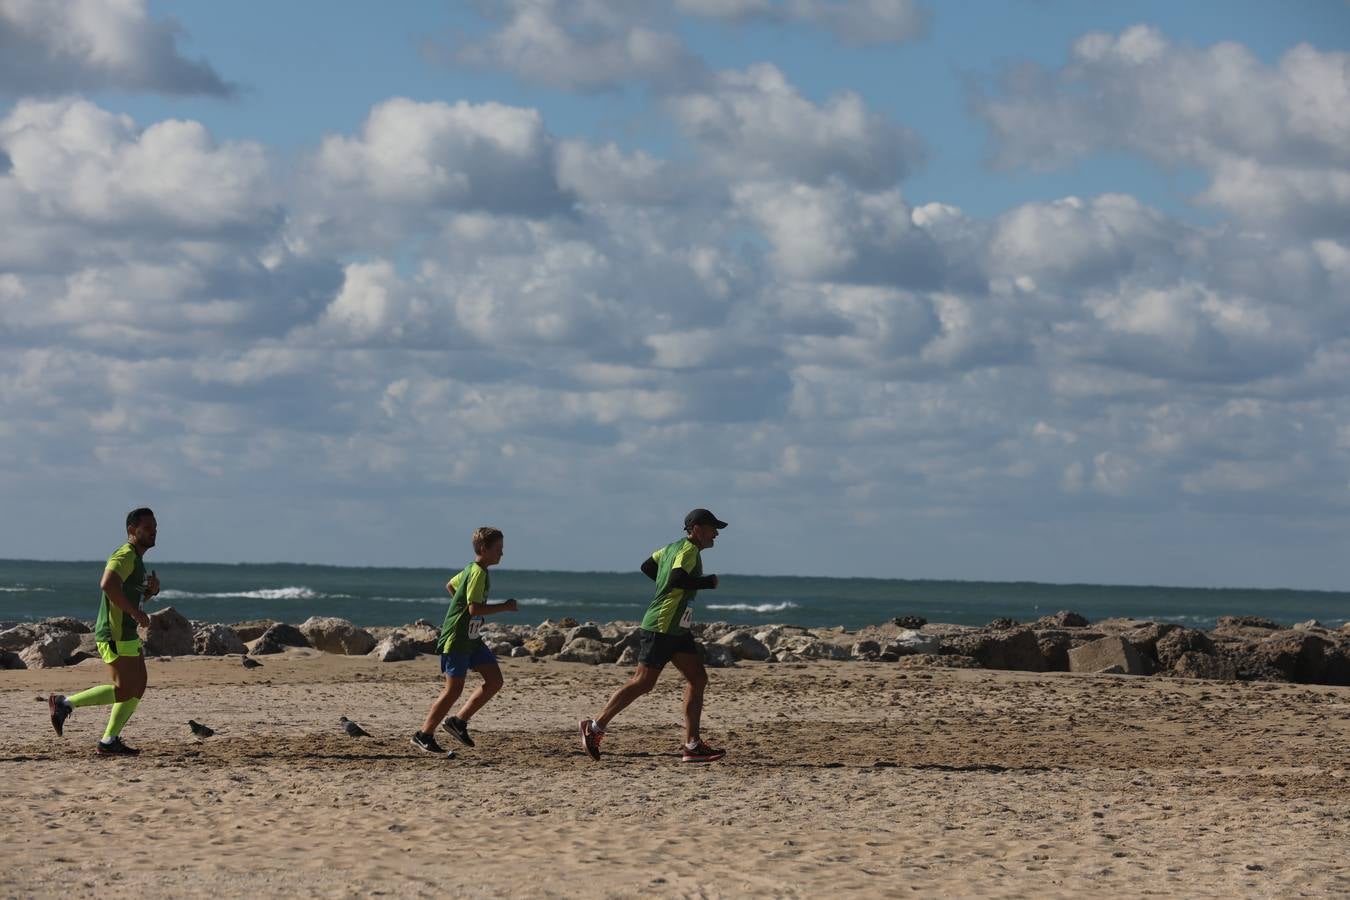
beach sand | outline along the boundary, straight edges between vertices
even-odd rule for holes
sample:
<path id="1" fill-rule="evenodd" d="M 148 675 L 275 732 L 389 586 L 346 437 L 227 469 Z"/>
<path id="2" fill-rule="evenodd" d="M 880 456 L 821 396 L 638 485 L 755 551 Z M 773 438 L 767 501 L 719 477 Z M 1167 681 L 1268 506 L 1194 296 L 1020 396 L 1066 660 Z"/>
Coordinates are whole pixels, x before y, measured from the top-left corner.
<path id="1" fill-rule="evenodd" d="M 419 753 L 406 742 L 439 688 L 432 658 L 393 664 L 292 649 L 245 671 L 238 657 L 150 660 L 150 691 L 123 736 L 145 752 L 137 760 L 94 757 L 107 708 L 78 709 L 57 739 L 37 698 L 53 690 L 69 693 L 105 680 L 103 664 L 0 673 L 0 804 L 5 819 L 0 896 L 204 896 L 250 892 L 265 896 L 824 896 L 1345 896 L 1350 889 L 1350 688 L 900 667 L 893 663 L 749 664 L 711 671 L 703 733 L 730 753 L 722 762 L 695 766 L 678 761 L 681 680 L 674 671 L 613 723 L 599 764 L 584 756 L 575 737 L 578 717 L 597 711 L 629 669 L 504 659 L 505 689 L 472 723 L 478 742 L 447 759 Z M 337 726 L 343 713 L 367 727 L 372 739 L 349 739 Z M 191 738 L 189 717 L 219 730 L 205 742 Z"/>

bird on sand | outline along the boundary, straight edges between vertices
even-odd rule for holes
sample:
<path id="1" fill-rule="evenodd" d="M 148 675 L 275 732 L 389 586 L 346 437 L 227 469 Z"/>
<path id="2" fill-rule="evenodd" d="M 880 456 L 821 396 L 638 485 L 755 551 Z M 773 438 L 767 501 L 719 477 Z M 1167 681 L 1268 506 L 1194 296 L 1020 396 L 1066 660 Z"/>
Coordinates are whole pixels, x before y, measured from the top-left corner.
<path id="1" fill-rule="evenodd" d="M 246 655 L 242 656 L 242 665 L 246 668 L 253 668 L 260 667 L 263 665 L 256 660 Z"/>
<path id="2" fill-rule="evenodd" d="M 339 721 L 344 731 L 351 737 L 368 737 L 370 736 L 360 725 L 344 716 L 341 716 Z"/>
<path id="3" fill-rule="evenodd" d="M 215 734 L 215 730 L 207 726 L 194 720 L 188 720 L 188 724 L 193 734 L 200 738 L 209 738 Z"/>

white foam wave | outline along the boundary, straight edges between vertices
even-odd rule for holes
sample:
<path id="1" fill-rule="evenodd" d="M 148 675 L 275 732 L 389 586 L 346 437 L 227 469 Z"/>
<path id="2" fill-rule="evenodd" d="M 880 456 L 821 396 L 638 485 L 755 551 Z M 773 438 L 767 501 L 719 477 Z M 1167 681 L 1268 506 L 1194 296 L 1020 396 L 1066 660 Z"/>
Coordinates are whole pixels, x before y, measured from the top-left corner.
<path id="1" fill-rule="evenodd" d="M 751 604 L 743 603 L 721 604 L 708 604 L 706 608 L 712 610 L 743 611 L 759 613 L 778 612 L 798 607 L 799 604 L 789 601 L 774 603 Z"/>
<path id="2" fill-rule="evenodd" d="M 218 599 L 309 600 L 321 597 L 343 599 L 351 596 L 343 594 L 322 594 L 304 586 L 290 586 L 281 588 L 268 588 L 249 591 L 219 592 L 194 592 L 169 589 L 161 591 L 158 598 L 163 600 L 178 599 Z"/>
<path id="3" fill-rule="evenodd" d="M 31 592 L 53 592 L 53 588 L 43 587 L 32 587 L 21 585 L 14 585 L 12 586 L 0 586 L 0 592 L 12 592 L 17 593 L 22 592 L 26 593 Z"/>

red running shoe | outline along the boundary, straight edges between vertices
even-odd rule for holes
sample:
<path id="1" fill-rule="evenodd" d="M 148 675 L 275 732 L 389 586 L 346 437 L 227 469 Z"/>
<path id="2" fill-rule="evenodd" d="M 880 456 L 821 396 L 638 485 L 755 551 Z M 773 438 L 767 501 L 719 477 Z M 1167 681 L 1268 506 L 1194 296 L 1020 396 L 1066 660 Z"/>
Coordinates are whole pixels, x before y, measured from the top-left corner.
<path id="1" fill-rule="evenodd" d="M 726 756 L 726 751 L 722 749 L 715 749 L 700 739 L 695 746 L 691 748 L 686 744 L 682 749 L 682 762 L 710 762 L 719 760 Z"/>
<path id="2" fill-rule="evenodd" d="M 581 719 L 579 725 L 579 729 L 582 745 L 587 754 L 594 760 L 599 760 L 601 756 L 600 749 L 600 744 L 604 736 L 604 732 L 595 728 L 593 720 L 587 719 Z"/>

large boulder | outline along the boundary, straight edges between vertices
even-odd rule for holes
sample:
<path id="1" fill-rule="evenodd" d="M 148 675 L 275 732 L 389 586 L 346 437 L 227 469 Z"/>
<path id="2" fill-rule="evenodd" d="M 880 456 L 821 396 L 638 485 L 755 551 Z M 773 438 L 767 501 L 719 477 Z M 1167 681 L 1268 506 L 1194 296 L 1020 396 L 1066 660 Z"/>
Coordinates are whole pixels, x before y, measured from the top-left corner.
<path id="1" fill-rule="evenodd" d="M 196 629 L 193 638 L 194 650 L 197 655 L 210 655 L 215 656 L 247 653 L 247 648 L 233 628 L 222 624 L 207 624 Z"/>
<path id="2" fill-rule="evenodd" d="M 18 652 L 24 649 L 36 640 L 38 635 L 31 624 L 19 624 L 0 632 L 0 651 Z"/>
<path id="3" fill-rule="evenodd" d="M 1150 675 L 1154 668 L 1154 664 L 1157 660 L 1157 643 L 1171 633 L 1182 627 L 1171 623 L 1157 623 L 1152 622 L 1120 635 L 1132 645 L 1144 660 L 1149 670 Z"/>
<path id="4" fill-rule="evenodd" d="M 524 641 L 523 646 L 535 657 L 551 656 L 561 651 L 567 642 L 564 634 L 559 631 L 548 631 L 543 633 L 537 632 L 535 636 Z"/>
<path id="5" fill-rule="evenodd" d="M 1068 654 L 1070 671 L 1084 673 L 1096 673 L 1111 672 L 1130 675 L 1143 675 L 1148 673 L 1149 667 L 1147 663 L 1130 642 L 1120 635 L 1111 635 L 1070 650 Z"/>
<path id="6" fill-rule="evenodd" d="M 771 654 L 769 648 L 752 634 L 749 630 L 739 629 L 720 638 L 716 644 L 727 648 L 735 659 L 761 661 L 767 660 Z"/>
<path id="7" fill-rule="evenodd" d="M 18 656 L 26 668 L 49 668 L 66 666 L 69 658 L 80 645 L 80 634 L 72 632 L 44 634 L 19 652 Z"/>
<path id="8" fill-rule="evenodd" d="M 604 663 L 612 663 L 618 659 L 620 652 L 610 645 L 596 638 L 578 637 L 565 644 L 556 656 L 559 661 L 586 663 L 593 665 Z"/>
<path id="9" fill-rule="evenodd" d="M 259 655 L 279 653 L 284 651 L 286 647 L 309 647 L 308 638 L 294 626 L 284 623 L 277 623 L 268 628 L 263 634 L 252 643 L 250 652 L 254 655 Z"/>
<path id="10" fill-rule="evenodd" d="M 1326 651 L 1332 645 L 1326 640 L 1310 632 L 1289 630 L 1278 632 L 1255 646 L 1254 654 L 1273 668 L 1281 672 L 1291 681 L 1302 683 L 1322 683 L 1326 674 L 1327 664 Z"/>
<path id="11" fill-rule="evenodd" d="M 803 659 L 846 661 L 850 659 L 850 648 L 828 641 L 816 639 L 800 643 L 791 646 L 791 651 Z"/>
<path id="12" fill-rule="evenodd" d="M 928 623 L 924 617 L 909 615 L 895 617 L 891 620 L 891 624 L 903 629 L 910 630 L 917 630 L 922 628 Z"/>
<path id="13" fill-rule="evenodd" d="M 1087 627 L 1090 623 L 1085 617 L 1075 612 L 1062 610 L 1055 613 L 1040 617 L 1033 625 L 1037 628 L 1054 629 L 1077 627 Z"/>
<path id="14" fill-rule="evenodd" d="M 80 634 L 90 633 L 93 629 L 86 623 L 72 617 L 55 617 L 46 619 L 34 626 L 40 633 L 51 632 L 66 632 Z"/>
<path id="15" fill-rule="evenodd" d="M 1045 663 L 1046 671 L 1069 671 L 1068 651 L 1074 646 L 1073 638 L 1068 632 L 1056 630 L 1037 631 L 1037 643 Z"/>
<path id="16" fill-rule="evenodd" d="M 892 654 L 898 657 L 907 655 L 920 654 L 937 654 L 941 645 L 941 638 L 935 635 L 926 634 L 916 629 L 907 629 L 899 632 L 890 638 L 882 649 L 883 655 Z"/>
<path id="17" fill-rule="evenodd" d="M 1196 651 L 1185 651 L 1173 662 L 1169 673 L 1177 677 L 1216 680 L 1234 680 L 1237 676 L 1237 668 L 1229 657 Z"/>
<path id="18" fill-rule="evenodd" d="M 265 619 L 234 623 L 231 627 L 241 641 L 248 643 L 256 640 L 272 626 L 278 624 L 277 620 Z"/>
<path id="19" fill-rule="evenodd" d="M 382 638 L 368 654 L 382 662 L 402 661 L 414 659 L 418 656 L 417 642 L 401 631 L 395 631 Z"/>
<path id="20" fill-rule="evenodd" d="M 1016 628 L 1007 630 L 979 631 L 947 636 L 942 643 L 940 652 L 947 655 L 968 656 L 977 659 L 984 668 L 1040 672 L 1045 670 L 1045 661 L 1034 632 L 1029 628 Z"/>
<path id="21" fill-rule="evenodd" d="M 193 625 L 172 607 L 167 607 L 150 614 L 149 619 L 149 627 L 144 632 L 142 653 L 146 656 L 182 656 L 195 654 Z"/>
<path id="22" fill-rule="evenodd" d="M 703 661 L 706 667 L 713 668 L 731 667 L 736 665 L 736 659 L 730 647 L 717 643 L 700 643 Z"/>
<path id="23" fill-rule="evenodd" d="M 569 643 L 578 638 L 586 638 L 598 641 L 603 640 L 603 636 L 598 625 L 588 622 L 570 629 L 565 632 L 565 644 Z"/>
<path id="24" fill-rule="evenodd" d="M 1251 615 L 1232 615 L 1218 617 L 1216 630 L 1256 629 L 1267 630 L 1278 630 L 1282 627 L 1276 622 L 1267 618 Z"/>
<path id="25" fill-rule="evenodd" d="M 323 652 L 347 655 L 363 655 L 368 653 L 376 646 L 376 640 L 370 633 L 343 618 L 312 616 L 300 625 L 298 629 L 313 647 Z"/>
<path id="26" fill-rule="evenodd" d="M 18 653 L 5 650 L 0 650 L 0 670 L 26 669 L 27 666 Z"/>
<path id="27" fill-rule="evenodd" d="M 1188 653 L 1195 653 L 1213 655 L 1216 651 L 1216 645 L 1204 632 L 1189 628 L 1177 627 L 1158 638 L 1154 650 L 1155 657 L 1161 670 L 1173 669 L 1182 656 Z"/>

